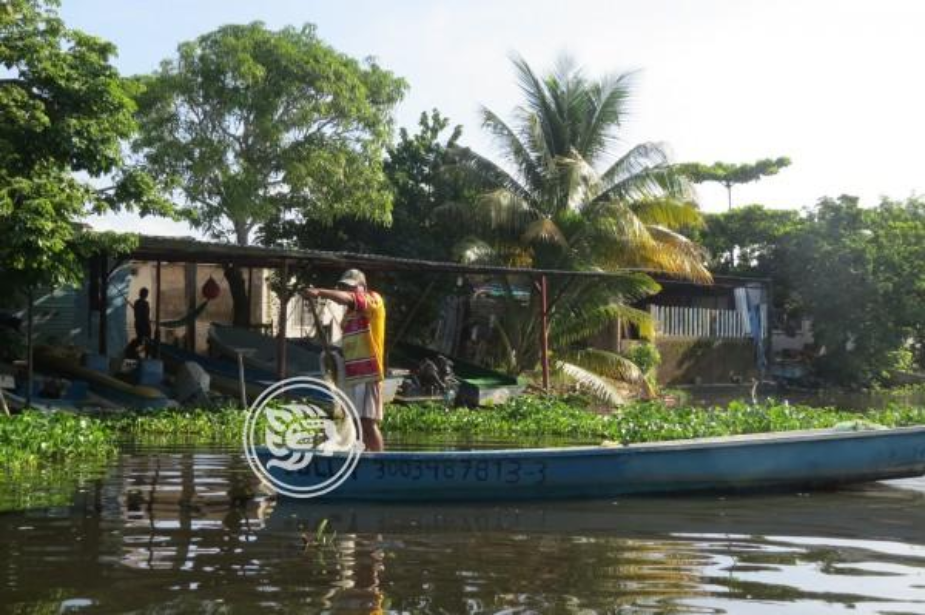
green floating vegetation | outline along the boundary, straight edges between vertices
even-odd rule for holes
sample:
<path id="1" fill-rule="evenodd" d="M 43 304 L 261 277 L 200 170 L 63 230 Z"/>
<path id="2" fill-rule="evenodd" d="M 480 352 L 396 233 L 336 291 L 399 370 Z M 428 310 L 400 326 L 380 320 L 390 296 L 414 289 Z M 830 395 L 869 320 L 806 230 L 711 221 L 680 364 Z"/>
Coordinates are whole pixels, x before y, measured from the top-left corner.
<path id="1" fill-rule="evenodd" d="M 623 442 L 643 442 L 833 427 L 863 418 L 865 422 L 891 427 L 925 424 L 925 408 L 895 405 L 861 414 L 828 408 L 817 408 L 772 402 L 758 405 L 734 402 L 725 408 L 668 407 L 658 402 L 635 403 L 608 415 L 592 412 L 589 400 L 578 397 L 522 397 L 492 408 L 449 410 L 438 404 L 392 405 L 385 412 L 383 432 L 396 435 L 525 438 L 555 437 L 586 441 L 607 440 Z M 198 445 L 236 445 L 240 440 L 245 414 L 238 408 L 177 410 L 102 416 L 83 416 L 66 413 L 27 412 L 0 421 L 0 467 L 8 473 L 55 462 L 106 460 L 115 454 L 123 442 Z"/>
<path id="2" fill-rule="evenodd" d="M 115 430 L 111 423 L 96 418 L 66 413 L 43 413 L 30 411 L 8 418 L 0 418 L 0 467 L 12 472 L 36 466 L 48 462 L 57 462 L 69 460 L 96 460 L 108 458 L 117 451 Z"/>
<path id="3" fill-rule="evenodd" d="M 388 434 L 451 434 L 467 437 L 565 437 L 590 442 L 607 440 L 627 443 L 657 441 L 834 427 L 843 424 L 854 424 L 862 416 L 865 422 L 891 427 L 925 424 L 925 407 L 891 406 L 885 409 L 858 413 L 772 402 L 756 405 L 736 401 L 724 408 L 668 407 L 659 402 L 635 403 L 607 416 L 589 411 L 590 402 L 580 397 L 521 397 L 501 406 L 485 409 L 447 409 L 437 404 L 389 407 L 384 415 L 383 430 Z"/>
<path id="4" fill-rule="evenodd" d="M 235 406 L 216 409 L 184 409 L 141 412 L 98 419 L 110 423 L 114 428 L 120 439 L 140 444 L 224 445 L 240 443 L 245 419 L 245 412 Z"/>

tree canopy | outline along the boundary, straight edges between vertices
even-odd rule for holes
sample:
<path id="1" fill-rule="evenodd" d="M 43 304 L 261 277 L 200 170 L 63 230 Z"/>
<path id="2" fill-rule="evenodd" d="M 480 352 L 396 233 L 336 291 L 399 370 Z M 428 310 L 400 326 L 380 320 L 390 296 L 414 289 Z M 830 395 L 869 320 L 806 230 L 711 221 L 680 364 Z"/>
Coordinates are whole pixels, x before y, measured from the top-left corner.
<path id="1" fill-rule="evenodd" d="M 143 213 L 169 213 L 169 205 L 155 196 L 153 180 L 142 172 L 126 169 L 121 148 L 136 130 L 130 88 L 110 62 L 116 50 L 111 43 L 67 27 L 56 13 L 57 3 L 49 0 L 11 0 L 0 7 L 0 64 L 5 72 L 0 81 L 0 230 L 0 270 L 5 282 L 15 287 L 58 286 L 76 282 L 82 274 L 82 258 L 99 247 L 125 248 L 132 239 L 111 234 L 88 234 L 78 224 L 86 214 L 135 207 Z"/>
<path id="2" fill-rule="evenodd" d="M 728 208 L 732 210 L 732 190 L 733 186 L 757 181 L 763 177 L 775 175 L 782 169 L 790 166 L 791 162 L 788 157 L 779 157 L 775 159 L 762 159 L 752 163 L 737 163 L 716 162 L 711 165 L 707 165 L 700 163 L 685 163 L 677 165 L 677 171 L 686 176 L 694 183 L 714 182 L 719 183 L 727 189 L 728 201 Z"/>
<path id="3" fill-rule="evenodd" d="M 836 199 L 822 199 L 803 224 L 782 239 L 784 272 L 803 310 L 812 317 L 816 344 L 824 351 L 816 363 L 825 379 L 845 384 L 860 385 L 889 381 L 891 368 L 907 367 L 915 354 L 922 365 L 925 336 L 925 275 L 920 266 L 925 260 L 925 202 L 915 197 L 902 202 L 885 200 L 876 208 L 861 208 L 856 197 L 843 196 Z"/>
<path id="4" fill-rule="evenodd" d="M 391 136 L 391 111 L 405 91 L 405 82 L 371 60 L 359 62 L 323 43 L 312 25 L 271 30 L 258 21 L 247 25 L 228 25 L 179 46 L 176 58 L 165 60 L 154 74 L 137 78 L 140 134 L 133 147 L 142 157 L 142 167 L 156 176 L 170 193 L 176 196 L 195 225 L 212 237 L 245 245 L 262 225 L 274 219 L 331 221 L 342 214 L 388 222 L 392 198 L 383 168 L 383 156 Z M 235 323 L 248 324 L 248 304 L 240 271 L 230 266 L 226 271 L 235 305 Z"/>

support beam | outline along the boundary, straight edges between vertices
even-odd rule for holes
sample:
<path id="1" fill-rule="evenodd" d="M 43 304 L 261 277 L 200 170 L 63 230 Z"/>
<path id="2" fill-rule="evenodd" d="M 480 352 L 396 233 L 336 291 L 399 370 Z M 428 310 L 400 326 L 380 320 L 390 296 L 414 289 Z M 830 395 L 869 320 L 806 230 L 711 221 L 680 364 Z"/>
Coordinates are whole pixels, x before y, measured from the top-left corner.
<path id="1" fill-rule="evenodd" d="M 188 313 L 193 314 L 196 308 L 197 292 L 197 277 L 198 265 L 195 263 L 186 263 L 185 272 L 185 291 Z M 196 339 L 197 335 L 195 318 L 189 318 L 186 327 L 185 343 L 186 349 L 191 352 L 196 352 Z"/>
<path id="2" fill-rule="evenodd" d="M 162 318 L 161 312 L 162 288 L 162 264 L 159 259 L 156 264 L 155 281 L 155 326 L 154 339 L 157 347 L 160 344 L 161 340 L 160 322 Z"/>
<path id="3" fill-rule="evenodd" d="M 27 292 L 27 324 L 26 328 L 27 342 L 27 376 L 25 402 L 26 407 L 31 406 L 33 397 L 34 377 L 34 289 L 30 286 Z"/>
<path id="4" fill-rule="evenodd" d="M 550 371 L 548 341 L 548 308 L 547 285 L 547 279 L 545 275 L 540 276 L 540 291 L 541 329 L 540 333 L 541 337 L 541 353 L 542 373 L 543 387 L 544 391 L 548 392 L 550 383 Z"/>
<path id="5" fill-rule="evenodd" d="M 108 310 L 109 304 L 108 300 L 109 282 L 109 264 L 107 254 L 100 255 L 99 304 L 98 350 L 100 355 L 104 357 L 108 357 Z"/>
<path id="6" fill-rule="evenodd" d="M 288 290 L 289 272 L 288 261 L 283 261 L 280 273 L 279 298 L 279 312 L 277 348 L 277 361 L 278 375 L 279 379 L 286 379 L 288 370 L 287 351 L 287 331 L 289 292 Z"/>

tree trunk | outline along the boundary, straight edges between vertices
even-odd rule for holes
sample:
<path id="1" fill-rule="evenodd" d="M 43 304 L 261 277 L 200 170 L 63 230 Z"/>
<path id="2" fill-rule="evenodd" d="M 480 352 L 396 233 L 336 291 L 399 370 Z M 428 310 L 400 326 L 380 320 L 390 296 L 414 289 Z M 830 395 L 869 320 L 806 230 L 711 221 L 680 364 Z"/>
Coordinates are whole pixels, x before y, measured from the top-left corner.
<path id="1" fill-rule="evenodd" d="M 251 323 L 251 304 L 244 275 L 241 267 L 233 265 L 224 265 L 224 274 L 229 286 L 233 303 L 233 325 L 239 327 L 250 327 Z"/>

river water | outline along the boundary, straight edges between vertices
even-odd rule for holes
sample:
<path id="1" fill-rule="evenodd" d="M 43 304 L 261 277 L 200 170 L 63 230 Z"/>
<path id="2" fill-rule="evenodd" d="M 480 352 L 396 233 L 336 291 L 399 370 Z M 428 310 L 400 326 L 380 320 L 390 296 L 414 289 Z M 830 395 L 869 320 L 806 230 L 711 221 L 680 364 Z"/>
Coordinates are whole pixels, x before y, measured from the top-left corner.
<path id="1" fill-rule="evenodd" d="M 249 468 L 235 451 L 148 450 L 127 451 L 116 463 L 75 481 L 50 480 L 52 493 L 23 494 L 22 486 L 0 485 L 0 499 L 56 497 L 54 505 L 0 514 L 0 610 L 18 613 L 104 612 L 299 613 L 799 613 L 925 613 L 925 479 L 880 483 L 841 491 L 755 496 L 637 499 L 535 504 L 382 506 L 279 502 L 253 489 Z"/>

